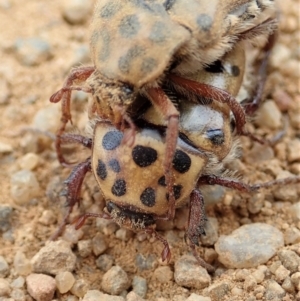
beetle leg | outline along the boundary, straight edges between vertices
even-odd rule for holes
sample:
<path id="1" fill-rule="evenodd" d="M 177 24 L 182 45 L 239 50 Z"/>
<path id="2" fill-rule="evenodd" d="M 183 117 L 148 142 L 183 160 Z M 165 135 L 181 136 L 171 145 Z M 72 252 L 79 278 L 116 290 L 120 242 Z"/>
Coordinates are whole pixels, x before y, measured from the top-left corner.
<path id="1" fill-rule="evenodd" d="M 246 122 L 246 118 L 244 110 L 240 103 L 232 96 L 227 92 L 223 90 L 213 86 L 207 84 L 194 81 L 189 79 L 183 78 L 174 74 L 169 74 L 168 76 L 172 82 L 188 91 L 190 91 L 194 93 L 202 96 L 208 99 L 212 99 L 219 102 L 227 104 L 230 108 L 235 118 L 237 131 L 238 134 L 243 134 L 243 128 Z"/>
<path id="2" fill-rule="evenodd" d="M 95 68 L 93 67 L 80 67 L 82 68 L 77 68 L 71 71 L 64 84 L 62 88 L 50 97 L 50 101 L 56 103 L 62 101 L 61 106 L 62 104 L 62 110 L 61 125 L 57 133 L 57 139 L 55 145 L 58 156 L 59 162 L 64 165 L 68 165 L 64 158 L 61 154 L 61 142 L 60 137 L 65 130 L 68 121 L 72 122 L 71 118 L 70 105 L 71 96 L 72 90 L 79 90 L 87 92 L 91 92 L 89 88 L 83 87 L 71 87 L 75 81 L 84 81 L 94 72 Z"/>
<path id="3" fill-rule="evenodd" d="M 61 196 L 66 196 L 66 206 L 69 207 L 67 212 L 61 223 L 55 233 L 51 236 L 50 240 L 55 240 L 62 232 L 73 209 L 73 208 L 77 202 L 78 206 L 80 203 L 80 195 L 83 181 L 87 173 L 91 171 L 91 158 L 89 158 L 85 161 L 75 166 L 68 178 L 64 182 L 66 188 L 61 192 Z"/>
<path id="4" fill-rule="evenodd" d="M 112 219 L 111 218 L 111 217 L 108 213 L 104 212 L 100 213 L 85 213 L 79 217 L 79 218 L 72 222 L 75 223 L 75 229 L 77 230 L 81 228 L 85 222 L 87 218 L 91 217 L 96 218 Z"/>
<path id="5" fill-rule="evenodd" d="M 169 246 L 169 245 L 166 239 L 165 239 L 160 235 L 152 228 L 148 228 L 143 231 L 146 233 L 152 235 L 154 235 L 156 239 L 157 239 L 163 243 L 164 247 L 164 248 L 161 254 L 162 258 L 162 261 L 165 261 L 166 259 L 167 264 L 170 261 L 171 257 L 171 252 Z"/>
<path id="6" fill-rule="evenodd" d="M 175 153 L 178 135 L 179 113 L 172 102 L 161 88 L 150 88 L 146 90 L 146 92 L 150 99 L 152 103 L 157 110 L 162 113 L 164 117 L 168 120 L 166 136 L 166 148 L 164 162 L 164 168 L 165 176 L 166 180 L 167 190 L 169 194 L 169 203 L 168 218 L 173 221 L 175 214 L 175 199 L 174 195 L 173 188 L 174 181 L 172 171 L 172 161 Z"/>
<path id="7" fill-rule="evenodd" d="M 189 245 L 195 257 L 200 265 L 205 268 L 208 272 L 212 273 L 216 270 L 211 265 L 207 263 L 197 254 L 195 246 L 199 246 L 199 239 L 201 235 L 205 235 L 204 227 L 207 220 L 205 212 L 204 204 L 204 200 L 202 195 L 199 190 L 195 189 L 191 192 L 190 198 L 188 226 L 186 233 L 187 239 L 188 237 Z"/>
<path id="8" fill-rule="evenodd" d="M 258 190 L 264 188 L 270 188 L 274 186 L 283 186 L 292 184 L 296 184 L 300 183 L 300 176 L 290 177 L 285 178 L 252 185 L 246 184 L 242 182 L 215 176 L 213 175 L 202 175 L 199 179 L 198 181 L 198 185 L 218 185 L 237 190 L 250 193 Z"/>
<path id="9" fill-rule="evenodd" d="M 264 55 L 260 63 L 259 69 L 258 72 L 258 78 L 256 86 L 255 90 L 254 88 L 255 94 L 250 98 L 252 99 L 247 99 L 242 102 L 242 106 L 244 107 L 246 114 L 247 115 L 251 116 L 256 112 L 260 105 L 262 100 L 262 96 L 267 77 L 267 67 L 268 61 L 277 38 L 277 33 L 274 33 L 270 35 L 267 43 L 262 50 L 264 53 Z"/>

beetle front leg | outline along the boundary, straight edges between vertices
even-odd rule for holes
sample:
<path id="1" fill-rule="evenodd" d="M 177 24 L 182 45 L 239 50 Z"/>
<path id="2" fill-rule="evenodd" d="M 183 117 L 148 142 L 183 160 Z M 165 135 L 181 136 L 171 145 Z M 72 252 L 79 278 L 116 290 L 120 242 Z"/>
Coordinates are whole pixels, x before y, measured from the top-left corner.
<path id="1" fill-rule="evenodd" d="M 174 74 L 169 74 L 168 77 L 174 84 L 179 86 L 186 90 L 191 92 L 197 95 L 201 95 L 202 97 L 223 103 L 227 104 L 231 110 L 235 118 L 236 126 L 238 135 L 244 133 L 244 126 L 246 122 L 246 118 L 244 110 L 240 103 L 232 96 L 226 91 L 210 85 L 185 78 L 178 76 Z"/>
<path id="2" fill-rule="evenodd" d="M 166 135 L 166 148 L 164 162 L 164 169 L 166 181 L 167 190 L 169 195 L 169 202 L 168 219 L 173 220 L 175 215 L 175 199 L 174 195 L 173 188 L 174 181 L 172 171 L 172 163 L 175 153 L 178 135 L 179 113 L 172 102 L 161 88 L 150 88 L 146 90 L 146 92 L 150 99 L 152 103 L 157 110 L 162 113 L 166 120 L 168 121 Z"/>
<path id="3" fill-rule="evenodd" d="M 189 214 L 188 227 L 186 232 L 186 236 L 188 239 L 190 247 L 195 257 L 200 265 L 205 268 L 208 272 L 212 273 L 216 270 L 212 266 L 207 263 L 197 254 L 195 246 L 199 246 L 199 239 L 201 235 L 205 235 L 204 227 L 207 220 L 206 213 L 205 215 L 204 201 L 203 197 L 199 190 L 194 189 L 190 196 Z"/>
<path id="4" fill-rule="evenodd" d="M 72 211 L 75 204 L 80 204 L 80 197 L 83 181 L 87 173 L 91 171 L 91 158 L 88 158 L 87 160 L 75 166 L 68 178 L 64 182 L 66 188 L 61 192 L 61 196 L 66 196 L 66 206 L 69 208 L 63 220 L 56 231 L 51 237 L 50 240 L 55 240 L 62 232 Z"/>
<path id="5" fill-rule="evenodd" d="M 57 133 L 57 139 L 55 145 L 58 156 L 59 162 L 64 165 L 69 165 L 61 154 L 61 141 L 60 137 L 63 133 L 65 131 L 66 125 L 68 121 L 72 122 L 70 107 L 70 103 L 72 90 L 79 90 L 87 92 L 91 92 L 90 89 L 83 87 L 71 87 L 75 81 L 84 81 L 91 76 L 95 69 L 94 67 L 80 67 L 82 68 L 77 68 L 71 71 L 64 84 L 62 88 L 50 97 L 50 102 L 56 103 L 61 101 L 62 111 L 61 121 L 61 125 Z"/>
<path id="6" fill-rule="evenodd" d="M 213 175 L 203 175 L 199 178 L 198 183 L 198 185 L 218 185 L 229 188 L 238 190 L 244 192 L 251 193 L 263 188 L 270 188 L 274 186 L 278 187 L 287 185 L 296 184 L 300 183 L 300 176 L 290 177 L 285 178 L 283 179 L 279 179 L 262 183 L 251 185 L 238 181 L 224 178 L 215 176 Z"/>

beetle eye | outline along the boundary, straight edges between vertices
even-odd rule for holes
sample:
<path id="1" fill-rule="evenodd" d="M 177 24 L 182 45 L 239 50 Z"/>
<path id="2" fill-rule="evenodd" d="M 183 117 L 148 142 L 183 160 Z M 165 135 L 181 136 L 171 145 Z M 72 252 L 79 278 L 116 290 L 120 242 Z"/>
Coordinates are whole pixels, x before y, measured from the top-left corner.
<path id="1" fill-rule="evenodd" d="M 235 119 L 232 118 L 230 122 L 230 126 L 232 134 L 234 132 L 236 128 L 236 124 Z"/>
<path id="2" fill-rule="evenodd" d="M 124 85 L 122 88 L 122 92 L 126 94 L 128 96 L 129 96 L 133 93 L 133 89 L 129 86 L 128 85 Z"/>
<path id="3" fill-rule="evenodd" d="M 209 140 L 215 145 L 219 145 L 223 144 L 225 140 L 224 135 L 224 134 L 223 130 L 219 129 L 211 129 L 213 130 L 208 130 L 206 133 Z"/>

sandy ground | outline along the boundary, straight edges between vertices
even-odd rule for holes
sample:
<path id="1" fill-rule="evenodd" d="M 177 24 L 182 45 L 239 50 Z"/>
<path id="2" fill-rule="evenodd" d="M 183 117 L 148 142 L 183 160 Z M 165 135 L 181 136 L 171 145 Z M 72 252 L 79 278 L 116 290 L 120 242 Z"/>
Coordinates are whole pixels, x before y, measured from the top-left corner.
<path id="1" fill-rule="evenodd" d="M 0 109 L 0 141 L 11 146 L 13 150 L 0 155 L 0 204 L 7 204 L 14 208 L 11 221 L 13 241 L 0 236 L 0 253 L 12 267 L 15 252 L 21 250 L 29 259 L 44 245 L 58 225 L 55 221 L 49 225 L 44 225 L 38 221 L 44 210 L 51 210 L 59 221 L 62 215 L 62 202 L 55 195 L 54 187 L 59 190 L 55 183 L 61 182 L 67 177 L 69 170 L 60 166 L 57 161 L 51 139 L 30 133 L 20 134 L 20 130 L 24 127 L 40 125 L 40 129 L 46 129 L 54 133 L 59 123 L 59 105 L 49 104 L 49 97 L 61 86 L 72 65 L 89 64 L 88 41 L 88 21 L 80 25 L 70 25 L 63 19 L 59 1 L 46 1 L 34 0 L 22 1 L 0 1 L 0 48 L 1 54 L 0 79 L 2 94 Z M 277 128 L 252 124 L 248 127 L 258 134 L 272 137 L 283 125 L 284 115 L 289 119 L 287 132 L 282 141 L 272 148 L 254 145 L 249 139 L 241 139 L 243 147 L 243 158 L 236 161 L 236 167 L 244 181 L 255 183 L 273 179 L 278 175 L 300 174 L 300 157 L 291 159 L 291 149 L 299 147 L 300 111 L 299 78 L 300 68 L 299 64 L 300 54 L 299 43 L 300 31 L 296 12 L 299 8 L 299 1 L 286 1 L 282 10 L 279 40 L 271 59 L 271 66 L 266 87 L 266 98 L 273 100 L 279 111 L 279 124 Z M 271 224 L 283 231 L 290 227 L 300 228 L 300 224 L 293 221 L 287 213 L 290 205 L 299 201 L 296 187 L 292 187 L 294 197 L 284 197 L 289 193 L 288 189 L 275 189 L 265 194 L 263 209 L 256 214 L 248 214 L 246 207 L 248 202 L 259 196 L 249 196 L 239 197 L 229 190 L 219 204 L 208 207 L 208 215 L 219 218 L 219 235 L 228 234 L 243 224 L 257 221 Z M 138 275 L 146 278 L 149 285 L 147 299 L 154 300 L 157 295 L 171 300 L 176 295 L 188 296 L 192 291 L 201 295 L 201 290 L 188 290 L 179 286 L 173 280 L 163 285 L 153 278 L 153 269 L 142 272 L 138 271 L 134 263 L 137 251 L 146 255 L 154 253 L 159 257 L 161 245 L 150 240 L 139 242 L 135 236 L 125 243 L 110 234 L 108 253 L 114 256 L 116 261 L 131 276 Z M 11 197 L 10 186 L 10 176 L 21 169 L 20 161 L 28 151 L 38 155 L 39 162 L 33 171 L 40 185 L 39 195 L 26 204 L 16 204 Z M 17 39 L 38 37 L 48 42 L 50 47 L 34 65 L 26 65 L 25 61 L 29 54 L 25 46 L 20 50 L 16 49 Z M 103 273 L 95 268 L 95 257 L 91 255 L 81 260 L 74 274 L 85 279 L 91 288 L 99 289 L 99 284 Z M 85 111 L 86 97 L 78 93 L 74 107 L 74 120 L 78 120 L 77 128 L 84 128 L 86 115 Z M 83 208 L 89 207 L 94 200 L 91 195 L 95 195 L 97 189 L 93 178 L 88 176 L 83 195 Z M 182 239 L 172 250 L 171 268 L 179 256 L 188 252 L 186 245 Z M 91 220 L 83 228 L 86 240 L 96 234 L 95 221 Z M 49 107 L 50 120 L 35 121 L 37 112 Z M 70 155 L 77 159 L 86 157 L 79 147 L 68 151 Z M 246 300 L 252 294 L 245 291 L 239 300 Z M 234 282 L 234 278 L 229 275 L 222 276 Z M 215 276 L 212 283 L 218 283 L 219 277 Z M 267 263 L 268 267 L 277 258 L 273 258 Z M 5 9 L 6 3 L 11 3 L 10 8 Z M 264 159 L 259 158 L 266 154 Z"/>

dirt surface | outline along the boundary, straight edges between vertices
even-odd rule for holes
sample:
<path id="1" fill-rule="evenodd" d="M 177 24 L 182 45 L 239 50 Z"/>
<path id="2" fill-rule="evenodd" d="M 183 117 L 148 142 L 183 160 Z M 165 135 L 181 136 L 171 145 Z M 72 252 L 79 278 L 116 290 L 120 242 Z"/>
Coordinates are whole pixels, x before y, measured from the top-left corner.
<path id="1" fill-rule="evenodd" d="M 88 20 L 80 25 L 71 25 L 64 20 L 59 1 L 46 1 L 34 0 L 22 1 L 0 1 L 1 54 L 0 79 L 2 94 L 0 109 L 0 142 L 13 148 L 0 154 L 0 204 L 6 204 L 13 208 L 10 232 L 0 237 L 0 255 L 4 257 L 12 270 L 14 257 L 17 251 L 21 251 L 30 259 L 36 254 L 54 232 L 63 214 L 63 199 L 57 196 L 64 180 L 70 171 L 66 168 L 61 167 L 57 161 L 52 141 L 49 137 L 20 130 L 26 127 L 34 127 L 54 133 L 59 124 L 59 104 L 50 104 L 49 97 L 62 86 L 63 80 L 74 65 L 89 64 L 88 41 Z M 284 126 L 284 119 L 288 119 L 286 135 L 275 147 L 259 146 L 246 138 L 241 139 L 243 148 L 243 158 L 235 160 L 235 166 L 243 181 L 254 183 L 262 182 L 285 176 L 299 175 L 300 171 L 299 144 L 300 114 L 299 78 L 300 74 L 299 23 L 299 1 L 290 1 L 282 3 L 279 39 L 272 56 L 265 97 L 273 102 L 278 109 L 279 123 L 277 127 L 270 126 L 261 121 L 249 125 L 249 129 L 259 135 L 271 137 Z M 289 228 L 294 227 L 300 230 L 300 222 L 292 219 L 289 209 L 292 204 L 298 202 L 300 189 L 294 185 L 289 188 L 274 188 L 264 194 L 252 195 L 240 195 L 228 190 L 218 204 L 207 207 L 208 216 L 217 217 L 219 225 L 219 235 L 227 235 L 245 223 L 260 222 L 273 225 L 284 233 Z M 154 268 L 142 271 L 137 268 L 135 261 L 137 253 L 147 256 L 154 253 L 157 257 L 157 265 L 162 265 L 160 258 L 161 244 L 151 239 L 142 241 L 135 234 L 127 241 L 123 241 L 110 234 L 105 237 L 109 247 L 106 252 L 114 257 L 116 263 L 126 271 L 131 279 L 136 275 L 146 278 L 148 285 L 147 300 L 158 300 L 163 297 L 167 300 L 184 300 L 193 292 L 200 295 L 204 294 L 202 289 L 188 289 L 180 286 L 173 280 L 161 284 L 154 276 Z M 36 196 L 25 204 L 17 204 L 12 198 L 10 188 L 10 179 L 13 174 L 22 169 L 22 160 L 27 153 L 37 154 L 38 162 L 33 170 L 40 187 Z M 81 258 L 75 245 L 74 253 L 78 255 L 78 263 L 73 274 L 76 278 L 84 279 L 90 289 L 100 289 L 101 280 L 104 273 L 95 267 L 95 255 Z M 88 176 L 84 185 L 82 211 L 97 207 L 98 201 L 103 205 L 95 182 L 92 176 Z M 18 39 L 39 38 L 49 43 L 49 48 L 31 64 L 26 61 L 31 51 L 24 46 L 18 47 Z M 86 105 L 87 99 L 82 93 L 78 93 L 74 102 L 74 119 L 76 126 L 75 132 L 83 130 L 86 122 Z M 169 264 L 172 270 L 177 259 L 182 255 L 189 252 L 184 240 L 180 239 L 172 248 L 172 258 Z M 231 282 L 234 287 L 240 285 L 234 276 L 234 269 L 229 272 L 225 270 L 221 277 L 218 273 L 212 277 L 212 285 L 225 279 Z M 83 227 L 84 239 L 91 239 L 97 233 L 96 220 L 89 220 Z M 66 150 L 69 156 L 77 161 L 84 158 L 88 155 L 80 148 L 71 147 Z M 258 199 L 262 200 L 262 208 L 255 214 L 248 213 L 247 204 Z M 39 220 L 44 210 L 49 210 L 56 218 L 47 225 Z M 254 291 L 245 291 L 236 300 L 249 300 Z M 45 107 L 48 114 L 40 121 L 34 119 Z M 285 300 L 293 300 L 296 293 L 286 293 Z M 299 252 L 299 240 L 289 247 Z M 68 294 L 56 296 L 58 300 L 67 300 Z M 266 265 L 270 266 L 278 259 L 275 255 Z M 223 300 L 233 300 L 231 291 Z M 11 280 L 17 277 L 13 271 L 7 278 Z M 183 232 L 176 230 L 181 238 Z M 10 7 L 5 9 L 6 3 L 10 3 Z M 201 246 L 198 251 L 203 254 Z M 75 210 L 74 216 L 80 212 Z"/>

